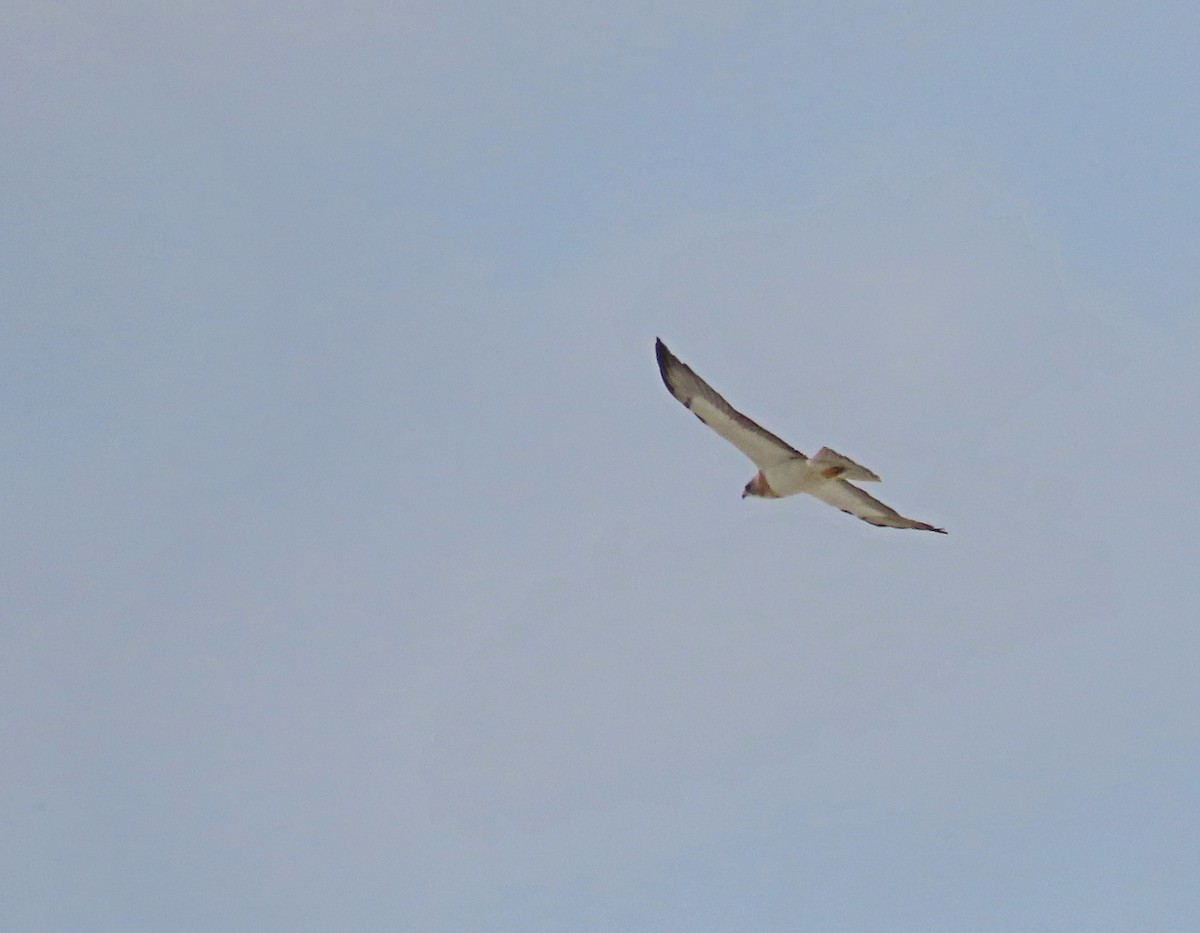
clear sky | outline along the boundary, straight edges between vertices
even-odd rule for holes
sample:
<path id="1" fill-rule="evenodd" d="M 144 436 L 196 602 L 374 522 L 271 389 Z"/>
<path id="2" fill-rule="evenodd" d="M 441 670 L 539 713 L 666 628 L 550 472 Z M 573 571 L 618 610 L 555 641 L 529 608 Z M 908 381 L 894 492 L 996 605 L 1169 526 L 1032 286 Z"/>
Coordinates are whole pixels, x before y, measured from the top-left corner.
<path id="1" fill-rule="evenodd" d="M 0 510 L 0 929 L 19 931 L 1192 931 L 1200 928 L 1200 502 L 1194 477 L 1200 457 L 1200 13 L 1194 3 L 658 2 L 14 2 L 0 10 Z M 656 335 L 741 408 L 805 452 L 830 445 L 881 474 L 880 498 L 949 536 L 873 528 L 811 499 L 740 500 L 753 466 L 670 399 L 654 366 Z"/>

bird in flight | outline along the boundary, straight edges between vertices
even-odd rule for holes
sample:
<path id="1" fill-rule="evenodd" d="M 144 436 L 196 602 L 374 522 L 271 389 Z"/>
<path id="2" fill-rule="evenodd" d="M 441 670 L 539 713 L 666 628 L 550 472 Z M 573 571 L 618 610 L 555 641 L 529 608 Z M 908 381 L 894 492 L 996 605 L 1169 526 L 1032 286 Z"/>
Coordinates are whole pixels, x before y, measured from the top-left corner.
<path id="1" fill-rule="evenodd" d="M 656 354 L 661 376 L 670 393 L 704 423 L 746 455 L 760 469 L 743 490 L 742 496 L 776 498 L 805 493 L 875 526 L 923 530 L 946 534 L 944 529 L 903 516 L 850 482 L 880 482 L 875 473 L 827 447 L 809 458 L 735 409 L 689 367 L 672 354 L 661 339 L 656 339 Z"/>

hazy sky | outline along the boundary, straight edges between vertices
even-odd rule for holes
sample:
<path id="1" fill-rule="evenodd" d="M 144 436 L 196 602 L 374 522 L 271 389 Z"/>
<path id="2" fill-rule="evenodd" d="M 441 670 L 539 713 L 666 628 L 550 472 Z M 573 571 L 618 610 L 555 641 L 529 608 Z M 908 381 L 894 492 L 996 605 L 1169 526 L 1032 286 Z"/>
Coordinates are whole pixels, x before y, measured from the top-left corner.
<path id="1" fill-rule="evenodd" d="M 1200 15 L 1194 3 L 425 2 L 15 3 L 0 11 L 0 358 L 3 550 L 0 554 L 0 929 L 19 931 L 1159 931 L 1200 929 L 1200 556 L 1196 464 L 1200 459 Z M 754 467 L 669 398 L 653 364 L 656 335 L 750 415 L 806 452 L 829 444 L 884 476 L 878 495 L 905 514 L 948 527 L 948 537 L 869 527 L 811 499 L 740 500 Z"/>

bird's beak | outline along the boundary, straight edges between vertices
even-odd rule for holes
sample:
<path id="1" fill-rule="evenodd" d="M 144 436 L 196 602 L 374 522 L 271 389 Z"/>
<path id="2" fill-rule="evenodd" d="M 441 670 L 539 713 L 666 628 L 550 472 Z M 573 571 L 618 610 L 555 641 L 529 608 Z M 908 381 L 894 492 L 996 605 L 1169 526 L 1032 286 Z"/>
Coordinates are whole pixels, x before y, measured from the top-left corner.
<path id="1" fill-rule="evenodd" d="M 741 494 L 741 498 L 744 499 L 747 497 L 748 493 L 745 488 Z"/>

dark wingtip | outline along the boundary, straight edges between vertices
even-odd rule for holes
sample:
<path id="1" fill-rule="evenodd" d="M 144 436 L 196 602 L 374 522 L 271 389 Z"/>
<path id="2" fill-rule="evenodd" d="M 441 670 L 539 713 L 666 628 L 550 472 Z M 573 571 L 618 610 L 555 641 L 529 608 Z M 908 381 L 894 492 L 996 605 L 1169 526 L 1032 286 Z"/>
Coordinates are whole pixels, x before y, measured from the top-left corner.
<path id="1" fill-rule="evenodd" d="M 672 393 L 674 392 L 668 379 L 667 370 L 674 358 L 666 346 L 660 338 L 656 338 L 655 352 L 658 365 L 663 382 Z"/>

